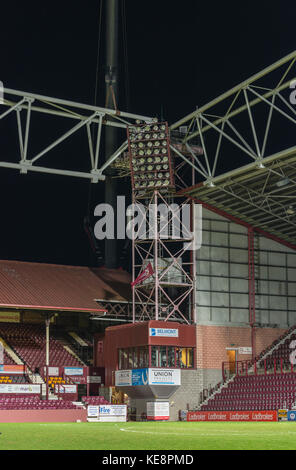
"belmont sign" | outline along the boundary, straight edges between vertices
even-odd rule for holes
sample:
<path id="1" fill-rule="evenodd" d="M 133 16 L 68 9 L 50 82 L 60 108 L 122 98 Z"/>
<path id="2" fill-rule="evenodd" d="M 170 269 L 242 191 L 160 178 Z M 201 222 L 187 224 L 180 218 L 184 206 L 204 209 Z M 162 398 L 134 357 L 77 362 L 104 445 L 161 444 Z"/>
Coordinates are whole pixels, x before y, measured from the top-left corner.
<path id="1" fill-rule="evenodd" d="M 179 332 L 178 329 L 159 328 L 149 328 L 149 335 L 152 337 L 172 337 L 176 338 L 179 336 Z"/>

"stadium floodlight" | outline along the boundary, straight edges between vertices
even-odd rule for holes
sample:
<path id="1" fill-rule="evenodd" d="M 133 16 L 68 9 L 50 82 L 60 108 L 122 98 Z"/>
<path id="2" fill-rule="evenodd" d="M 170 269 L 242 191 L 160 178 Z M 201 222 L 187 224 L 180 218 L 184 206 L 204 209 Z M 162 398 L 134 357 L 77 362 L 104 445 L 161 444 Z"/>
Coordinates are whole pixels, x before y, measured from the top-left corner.
<path id="1" fill-rule="evenodd" d="M 153 190 L 157 188 L 158 190 L 162 189 L 166 190 L 174 188 L 174 178 L 172 160 L 170 150 L 170 145 L 169 132 L 167 123 L 160 123 L 155 120 L 153 124 L 141 123 L 134 125 L 128 126 L 127 130 L 132 184 L 132 188 L 138 190 L 145 189 L 145 192 Z"/>
<path id="2" fill-rule="evenodd" d="M 292 205 L 291 205 L 287 208 L 286 212 L 288 216 L 291 216 L 295 214 L 295 211 Z"/>
<path id="3" fill-rule="evenodd" d="M 290 179 L 288 178 L 284 178 L 280 179 L 280 180 L 276 182 L 276 186 L 278 187 L 282 187 L 288 185 L 290 183 Z"/>

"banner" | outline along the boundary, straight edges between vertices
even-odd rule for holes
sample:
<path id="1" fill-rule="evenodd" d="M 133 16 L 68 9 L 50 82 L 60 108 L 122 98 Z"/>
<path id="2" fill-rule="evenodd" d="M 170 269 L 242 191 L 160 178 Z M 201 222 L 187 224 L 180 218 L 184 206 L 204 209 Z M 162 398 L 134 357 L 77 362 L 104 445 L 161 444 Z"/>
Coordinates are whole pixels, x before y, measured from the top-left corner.
<path id="1" fill-rule="evenodd" d="M 277 421 L 277 411 L 220 411 L 207 411 L 203 412 L 199 411 L 188 411 L 187 416 L 187 421 L 217 421 L 221 422 L 230 421 L 247 421 L 251 422 L 258 421 L 265 422 Z"/>
<path id="2" fill-rule="evenodd" d="M 118 371 L 115 371 L 115 386 L 131 386 L 132 384 L 132 370 L 122 370 Z"/>
<path id="3" fill-rule="evenodd" d="M 69 393 L 71 394 L 75 394 L 77 391 L 77 385 L 72 385 L 56 384 L 55 387 L 55 393 L 65 394 Z"/>
<path id="4" fill-rule="evenodd" d="M 155 420 L 153 421 L 160 420 L 169 420 L 170 413 L 169 406 L 169 402 L 147 402 L 146 407 L 147 405 L 147 420 Z"/>
<path id="5" fill-rule="evenodd" d="M 25 370 L 25 366 L 23 365 L 0 365 L 0 375 L 1 373 L 6 374 L 24 374 Z"/>
<path id="6" fill-rule="evenodd" d="M 181 374 L 180 369 L 162 369 L 152 368 L 154 369 L 149 369 L 149 385 L 180 385 L 181 383 Z"/>
<path id="7" fill-rule="evenodd" d="M 87 383 L 92 384 L 101 384 L 102 380 L 101 382 L 101 376 L 87 376 Z"/>
<path id="8" fill-rule="evenodd" d="M 88 417 L 88 421 L 93 422 L 127 422 L 127 405 L 100 405 L 96 406 L 90 404 L 87 409 Z"/>
<path id="9" fill-rule="evenodd" d="M 296 411 L 288 411 L 287 416 L 288 421 L 296 421 Z"/>
<path id="10" fill-rule="evenodd" d="M 120 371 L 115 371 L 115 386 L 132 386 L 155 385 L 181 385 L 181 373 L 180 369 L 143 368 L 143 369 L 124 370 Z"/>
<path id="11" fill-rule="evenodd" d="M 148 369 L 146 368 L 142 369 L 138 369 L 132 370 L 132 386 L 144 385 L 148 385 Z"/>
<path id="12" fill-rule="evenodd" d="M 98 421 L 99 411 L 99 406 L 95 405 L 88 405 L 87 410 L 88 417 L 88 421 Z"/>
<path id="13" fill-rule="evenodd" d="M 152 266 L 150 262 L 147 266 L 131 284 L 132 287 L 143 282 L 145 280 L 152 276 L 154 272 Z"/>
<path id="14" fill-rule="evenodd" d="M 179 336 L 178 333 L 178 329 L 160 328 L 149 328 L 149 335 L 153 337 L 172 337 L 176 338 Z"/>
<path id="15" fill-rule="evenodd" d="M 65 367 L 64 370 L 64 374 L 70 376 L 78 376 L 83 375 L 83 367 Z"/>
<path id="16" fill-rule="evenodd" d="M 287 421 L 288 417 L 288 410 L 286 409 L 282 409 L 278 410 L 278 420 L 281 421 Z"/>
<path id="17" fill-rule="evenodd" d="M 0 393 L 7 394 L 14 394 L 12 393 L 19 394 L 40 394 L 41 392 L 41 385 L 35 384 L 36 385 L 30 384 L 0 384 Z"/>
<path id="18" fill-rule="evenodd" d="M 59 376 L 59 367 L 48 367 L 48 375 L 51 376 Z"/>

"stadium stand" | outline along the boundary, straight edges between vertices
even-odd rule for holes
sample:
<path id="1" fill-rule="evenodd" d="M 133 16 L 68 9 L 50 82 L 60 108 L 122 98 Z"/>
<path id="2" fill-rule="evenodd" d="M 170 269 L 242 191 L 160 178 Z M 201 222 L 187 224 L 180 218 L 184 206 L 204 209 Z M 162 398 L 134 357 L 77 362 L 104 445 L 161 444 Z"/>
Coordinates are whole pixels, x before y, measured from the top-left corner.
<path id="1" fill-rule="evenodd" d="M 256 357 L 254 361 L 250 361 L 245 364 L 245 369 L 241 374 L 237 373 L 231 377 L 229 381 L 222 385 L 217 390 L 213 390 L 212 395 L 201 404 L 200 411 L 251 411 L 286 409 L 292 409 L 296 400 L 296 373 L 291 365 L 290 356 L 292 350 L 290 347 L 291 342 L 296 340 L 295 324 L 278 338 Z"/>
<path id="2" fill-rule="evenodd" d="M 43 325 L 2 323 L 0 325 L 0 334 L 21 359 L 32 370 L 45 364 L 46 356 L 46 342 L 45 329 Z M 83 365 L 80 361 L 66 350 L 59 341 L 50 336 L 50 362 L 56 366 L 79 366 Z"/>
<path id="3" fill-rule="evenodd" d="M 258 411 L 263 410 L 275 410 L 284 408 L 291 409 L 295 399 L 296 374 L 290 373 L 275 375 L 257 375 L 241 377 L 238 376 L 224 388 L 212 398 L 210 398 L 207 404 L 201 407 L 201 411 L 241 411 L 254 410 Z"/>
<path id="4" fill-rule="evenodd" d="M 111 404 L 102 396 L 85 396 L 81 397 L 81 399 L 82 402 L 87 405 L 96 405 Z"/>
<path id="5" fill-rule="evenodd" d="M 4 384 L 9 383 L 14 384 L 18 384 L 31 383 L 26 375 L 11 375 L 1 374 L 0 377 L 0 384 Z"/>
<path id="6" fill-rule="evenodd" d="M 0 399 L 0 410 L 29 410 L 33 409 L 48 410 L 74 409 L 80 408 L 79 406 L 72 403 L 72 402 L 61 400 L 42 400 L 38 397 L 29 397 L 31 398 L 23 397 L 8 397 Z"/>
<path id="7" fill-rule="evenodd" d="M 15 363 L 13 359 L 7 354 L 5 350 L 3 352 L 3 356 L 4 364 L 9 365 L 14 365 Z"/>

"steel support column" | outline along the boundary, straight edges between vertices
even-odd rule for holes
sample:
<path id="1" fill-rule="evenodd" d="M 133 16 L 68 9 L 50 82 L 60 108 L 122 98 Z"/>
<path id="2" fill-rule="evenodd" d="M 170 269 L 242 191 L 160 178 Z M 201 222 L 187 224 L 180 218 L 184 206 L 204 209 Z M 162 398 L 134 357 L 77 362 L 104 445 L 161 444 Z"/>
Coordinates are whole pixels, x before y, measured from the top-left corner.
<path id="1" fill-rule="evenodd" d="M 248 258 L 249 280 L 249 322 L 251 330 L 251 337 L 252 355 L 252 359 L 254 359 L 256 354 L 255 353 L 255 323 L 256 319 L 255 302 L 255 274 L 254 251 L 254 231 L 252 228 L 248 228 Z"/>

